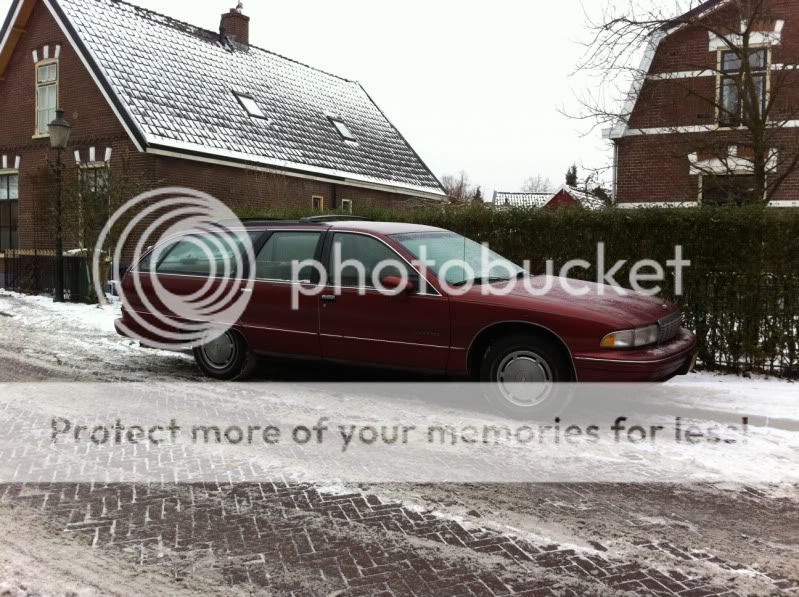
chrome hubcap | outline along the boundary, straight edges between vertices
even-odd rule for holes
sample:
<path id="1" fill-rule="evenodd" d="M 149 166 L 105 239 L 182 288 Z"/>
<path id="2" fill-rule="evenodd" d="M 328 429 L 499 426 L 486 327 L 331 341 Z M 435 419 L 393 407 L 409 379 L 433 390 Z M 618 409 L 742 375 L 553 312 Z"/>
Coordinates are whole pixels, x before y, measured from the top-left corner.
<path id="1" fill-rule="evenodd" d="M 539 405 L 548 398 L 554 378 L 550 367 L 546 360 L 536 353 L 531 351 L 516 351 L 506 356 L 499 365 L 497 377 L 501 392 L 508 401 L 517 406 L 528 407 Z"/>
<path id="2" fill-rule="evenodd" d="M 224 369 L 230 365 L 235 360 L 236 354 L 236 344 L 230 332 L 227 332 L 203 345 L 201 350 L 206 361 L 209 365 L 217 369 Z"/>

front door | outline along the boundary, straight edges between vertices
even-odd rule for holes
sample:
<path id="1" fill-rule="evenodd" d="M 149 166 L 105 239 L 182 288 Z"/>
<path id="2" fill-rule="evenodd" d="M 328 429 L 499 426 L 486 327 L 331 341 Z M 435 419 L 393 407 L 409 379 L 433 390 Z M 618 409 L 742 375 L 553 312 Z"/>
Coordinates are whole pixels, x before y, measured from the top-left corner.
<path id="1" fill-rule="evenodd" d="M 386 243 L 378 238 L 364 233 L 336 232 L 328 241 L 326 251 L 329 280 L 324 292 L 318 299 L 320 315 L 320 337 L 323 358 L 396 367 L 444 371 L 447 366 L 450 342 L 449 303 L 447 299 L 429 285 L 423 295 L 418 290 L 418 273 Z M 373 274 L 378 271 L 381 279 L 399 272 L 399 268 L 404 268 L 409 279 L 416 281 L 417 290 L 390 297 L 375 288 Z M 339 277 L 334 270 L 336 261 L 344 266 L 339 269 Z M 389 266 L 380 268 L 387 261 L 392 262 Z M 340 252 L 336 260 L 336 246 Z"/>

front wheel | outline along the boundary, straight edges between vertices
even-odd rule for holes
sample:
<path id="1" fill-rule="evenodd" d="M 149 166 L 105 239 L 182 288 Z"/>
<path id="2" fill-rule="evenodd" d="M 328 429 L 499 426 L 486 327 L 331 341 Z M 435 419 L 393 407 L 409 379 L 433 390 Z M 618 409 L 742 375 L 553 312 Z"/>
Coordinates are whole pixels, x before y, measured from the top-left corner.
<path id="1" fill-rule="evenodd" d="M 193 354 L 196 362 L 205 375 L 215 379 L 228 381 L 245 379 L 251 373 L 255 363 L 255 357 L 248 349 L 246 342 L 239 333 L 229 329 L 220 335 L 201 345 L 193 348 Z"/>
<path id="2" fill-rule="evenodd" d="M 492 406 L 504 414 L 523 419 L 540 418 L 556 414 L 565 407 L 568 393 L 560 391 L 559 384 L 572 381 L 571 369 L 561 350 L 545 338 L 529 334 L 517 334 L 496 340 L 486 351 L 481 362 L 480 379 L 485 385 L 487 399 Z"/>

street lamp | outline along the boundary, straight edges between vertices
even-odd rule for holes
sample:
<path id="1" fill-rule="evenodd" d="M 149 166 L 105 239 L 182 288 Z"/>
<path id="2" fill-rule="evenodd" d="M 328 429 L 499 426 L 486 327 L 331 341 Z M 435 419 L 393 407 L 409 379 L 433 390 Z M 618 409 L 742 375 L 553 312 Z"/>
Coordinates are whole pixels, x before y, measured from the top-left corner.
<path id="1" fill-rule="evenodd" d="M 62 152 L 67 147 L 72 127 L 65 119 L 63 110 L 56 110 L 56 118 L 48 126 L 48 130 L 51 147 L 56 150 L 57 155 L 56 168 L 57 187 L 56 192 L 56 245 L 55 249 L 56 263 L 56 276 L 54 294 L 54 302 L 64 302 L 64 267 L 63 244 L 63 207 L 62 203 L 63 183 L 63 173 Z"/>

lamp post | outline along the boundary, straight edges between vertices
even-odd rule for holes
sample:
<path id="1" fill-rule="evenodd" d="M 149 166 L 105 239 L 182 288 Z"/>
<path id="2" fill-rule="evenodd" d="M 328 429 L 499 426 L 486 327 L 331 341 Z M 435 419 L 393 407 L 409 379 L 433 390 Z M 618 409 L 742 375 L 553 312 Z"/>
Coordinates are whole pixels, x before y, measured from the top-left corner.
<path id="1" fill-rule="evenodd" d="M 67 147 L 71 131 L 71 126 L 64 118 L 64 110 L 56 110 L 56 118 L 48 126 L 48 130 L 51 147 L 56 150 L 57 157 L 56 162 L 56 244 L 55 248 L 56 266 L 56 274 L 54 296 L 54 302 L 64 302 L 64 267 L 63 244 L 63 171 L 62 152 Z"/>

